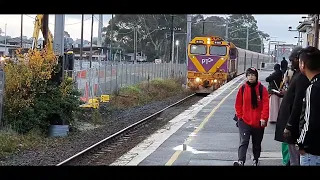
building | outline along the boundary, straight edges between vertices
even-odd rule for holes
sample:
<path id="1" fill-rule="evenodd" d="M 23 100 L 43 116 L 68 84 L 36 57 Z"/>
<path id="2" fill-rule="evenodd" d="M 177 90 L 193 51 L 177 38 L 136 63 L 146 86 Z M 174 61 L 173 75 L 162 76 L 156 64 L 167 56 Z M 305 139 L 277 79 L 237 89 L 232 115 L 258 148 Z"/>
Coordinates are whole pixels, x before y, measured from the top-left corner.
<path id="1" fill-rule="evenodd" d="M 15 45 L 10 45 L 8 44 L 6 45 L 2 43 L 0 43 L 0 56 L 7 55 L 5 56 L 10 56 L 15 53 L 13 52 L 20 47 Z"/>
<path id="2" fill-rule="evenodd" d="M 305 20 L 298 22 L 300 23 L 297 28 L 298 31 L 301 32 L 302 43 L 302 47 L 313 46 L 314 42 L 314 33 L 315 29 L 314 26 L 314 22 L 310 13 L 309 16 L 305 18 L 303 19 Z M 318 47 L 320 47 L 319 45 Z"/>
<path id="3" fill-rule="evenodd" d="M 94 61 L 98 61 L 100 60 L 102 61 L 111 60 L 110 52 L 110 48 L 108 47 L 99 47 L 95 45 L 95 46 L 92 47 L 92 52 L 93 52 L 92 56 L 92 60 Z M 125 54 L 123 54 L 123 49 L 121 48 L 113 47 L 113 51 L 112 53 L 114 57 L 114 61 L 130 61 L 131 57 Z M 83 47 L 83 51 L 82 58 L 84 60 L 89 60 L 90 58 L 90 47 Z M 73 47 L 73 50 L 75 57 L 76 60 L 80 60 L 80 48 L 78 47 Z"/>

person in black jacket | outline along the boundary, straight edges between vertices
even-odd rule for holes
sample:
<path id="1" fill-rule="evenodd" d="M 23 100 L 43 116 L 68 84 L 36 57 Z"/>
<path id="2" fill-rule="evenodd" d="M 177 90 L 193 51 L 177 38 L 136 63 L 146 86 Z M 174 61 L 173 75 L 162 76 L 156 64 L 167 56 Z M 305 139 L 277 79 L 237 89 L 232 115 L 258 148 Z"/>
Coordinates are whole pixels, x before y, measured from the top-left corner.
<path id="1" fill-rule="evenodd" d="M 277 121 L 278 111 L 279 111 L 281 98 L 279 97 L 277 93 L 276 93 L 271 90 L 275 90 L 280 91 L 280 83 L 281 85 L 283 75 L 281 69 L 280 71 L 280 66 L 279 64 L 275 64 L 274 67 L 274 72 L 267 77 L 265 81 L 269 83 L 268 90 L 268 91 L 270 95 L 269 101 L 270 99 L 269 106 L 270 104 L 269 111 L 269 121 L 270 123 L 274 123 Z"/>
<path id="2" fill-rule="evenodd" d="M 281 70 L 283 74 L 287 71 L 288 67 L 288 62 L 285 58 L 284 56 L 283 59 L 281 62 Z"/>
<path id="3" fill-rule="evenodd" d="M 275 137 L 276 141 L 284 142 L 289 144 L 290 165 L 299 165 L 300 163 L 299 153 L 295 146 L 297 139 L 299 135 L 299 124 L 297 123 L 291 124 L 290 131 L 290 136 L 284 136 L 284 131 L 288 121 L 291 122 L 299 122 L 299 117 L 301 113 L 304 94 L 309 84 L 308 78 L 304 75 L 300 73 L 299 66 L 299 60 L 298 55 L 302 48 L 299 46 L 293 49 L 288 59 L 291 61 L 292 66 L 295 70 L 291 81 L 288 88 L 287 92 L 284 92 L 284 94 L 280 107 L 276 124 Z"/>
<path id="4" fill-rule="evenodd" d="M 303 107 L 301 115 L 299 131 L 300 135 L 297 141 L 299 147 L 300 159 L 300 166 L 313 166 L 317 165 L 320 166 L 320 116 L 320 57 L 320 53 L 319 49 L 310 46 L 302 50 L 299 59 L 299 67 L 302 74 L 306 75 L 310 82 L 310 84 L 307 89 L 303 101 Z M 292 124 L 297 124 L 299 121 L 296 119 L 290 119 L 286 127 L 286 131 L 287 135 L 290 135 Z"/>

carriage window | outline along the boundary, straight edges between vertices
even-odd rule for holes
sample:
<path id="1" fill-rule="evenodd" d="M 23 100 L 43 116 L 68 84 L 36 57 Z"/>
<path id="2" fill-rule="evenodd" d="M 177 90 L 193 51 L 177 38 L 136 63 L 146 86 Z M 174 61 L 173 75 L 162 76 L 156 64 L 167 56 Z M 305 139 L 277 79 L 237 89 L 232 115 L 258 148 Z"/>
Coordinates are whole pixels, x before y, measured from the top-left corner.
<path id="1" fill-rule="evenodd" d="M 191 45 L 190 50 L 190 54 L 194 54 L 205 55 L 206 53 L 206 45 Z"/>
<path id="2" fill-rule="evenodd" d="M 210 49 L 210 55 L 212 55 L 225 56 L 227 53 L 227 47 L 225 46 L 211 46 Z"/>

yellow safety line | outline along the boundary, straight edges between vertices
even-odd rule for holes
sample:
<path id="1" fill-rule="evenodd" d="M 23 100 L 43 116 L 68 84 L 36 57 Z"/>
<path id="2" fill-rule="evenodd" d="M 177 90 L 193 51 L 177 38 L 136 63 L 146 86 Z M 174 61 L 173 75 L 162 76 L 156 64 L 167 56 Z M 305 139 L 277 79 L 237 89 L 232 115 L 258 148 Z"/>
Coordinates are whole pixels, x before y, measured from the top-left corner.
<path id="1" fill-rule="evenodd" d="M 239 87 L 242 83 L 245 80 L 243 80 L 238 84 L 239 85 L 235 88 L 219 102 L 217 106 L 211 111 L 201 123 L 193 132 L 194 135 L 200 131 L 208 121 L 210 118 L 223 103 L 235 90 L 239 88 Z M 174 153 L 165 165 L 167 166 L 171 166 L 178 158 L 182 151 L 180 150 L 179 150 Z M 189 136 L 185 142 L 185 145 L 188 145 L 190 143 L 194 136 Z"/>

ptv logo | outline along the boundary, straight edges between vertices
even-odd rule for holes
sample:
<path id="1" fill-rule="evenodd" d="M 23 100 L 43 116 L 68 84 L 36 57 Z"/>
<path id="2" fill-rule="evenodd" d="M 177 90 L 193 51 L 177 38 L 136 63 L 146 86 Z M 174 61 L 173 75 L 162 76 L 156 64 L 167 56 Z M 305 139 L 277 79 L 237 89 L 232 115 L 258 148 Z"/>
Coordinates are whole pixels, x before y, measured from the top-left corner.
<path id="1" fill-rule="evenodd" d="M 213 61 L 213 59 L 212 58 L 208 58 L 206 59 L 202 59 L 202 64 L 207 64 Z"/>

